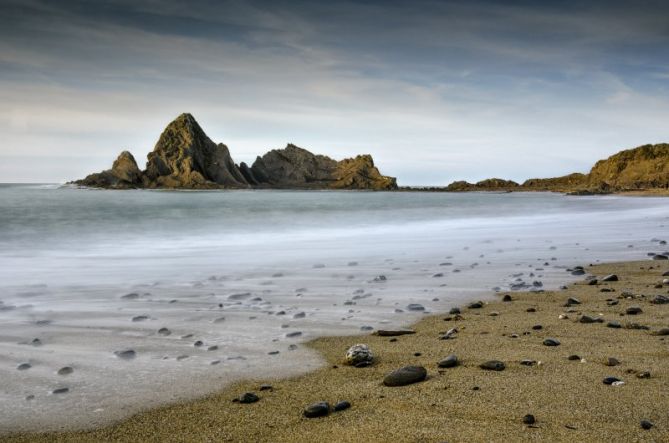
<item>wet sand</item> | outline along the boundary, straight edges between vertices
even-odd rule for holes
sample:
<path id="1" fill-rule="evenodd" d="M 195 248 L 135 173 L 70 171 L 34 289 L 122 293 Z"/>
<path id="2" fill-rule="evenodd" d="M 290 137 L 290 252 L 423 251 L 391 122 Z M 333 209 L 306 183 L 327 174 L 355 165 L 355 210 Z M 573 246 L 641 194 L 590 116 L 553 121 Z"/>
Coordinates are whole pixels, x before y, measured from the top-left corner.
<path id="1" fill-rule="evenodd" d="M 656 295 L 668 295 L 669 285 L 660 286 L 669 268 L 667 261 L 649 261 L 600 265 L 585 269 L 599 277 L 616 273 L 621 281 L 588 285 L 579 282 L 562 291 L 539 293 L 510 293 L 514 301 L 493 301 L 476 310 L 462 306 L 461 320 L 447 314 L 427 316 L 412 327 L 417 333 L 394 338 L 371 335 L 320 338 L 308 344 L 323 355 L 328 364 L 323 368 L 297 378 L 284 380 L 262 379 L 237 383 L 216 394 L 199 400 L 144 412 L 110 427 L 84 432 L 17 435 L 4 439 L 11 442 L 36 441 L 386 441 L 669 441 L 669 336 L 656 335 L 663 328 L 669 328 L 669 304 L 650 303 Z M 401 387 L 387 387 L 381 384 L 386 373 L 406 365 L 422 365 L 429 371 L 427 381 Z M 347 347 L 357 343 L 368 343 L 377 358 L 372 366 L 359 369 L 342 364 Z M 319 419 L 303 418 L 302 411 L 308 404 L 324 400 L 333 405 L 340 400 L 350 401 L 351 408 Z M 438 369 L 437 362 L 454 352 L 461 362 L 456 368 Z M 505 371 L 484 371 L 478 365 L 492 359 L 505 362 Z M 248 405 L 231 401 L 246 392 L 255 392 L 261 400 Z M 604 318 L 604 323 L 579 323 L 581 315 Z M 619 386 L 603 384 L 604 377 L 613 376 L 625 382 Z M 442 340 L 439 336 L 453 327 L 458 329 L 454 339 Z M 522 422 L 525 414 L 535 415 L 536 423 L 530 427 Z M 638 305 L 643 311 L 636 315 L 624 315 L 627 308 Z M 545 338 L 558 338 L 560 346 L 543 346 Z M 576 297 L 582 304 L 564 307 L 568 297 Z M 654 426 L 649 430 L 641 429 L 640 420 L 649 420 Z M 618 366 L 606 366 L 609 356 L 621 361 Z M 619 329 L 607 327 L 608 321 L 618 321 L 623 326 Z M 526 358 L 537 362 L 530 367 L 519 363 Z M 649 330 L 627 328 L 635 322 Z M 261 384 L 270 384 L 272 389 L 260 391 Z M 638 378 L 645 370 L 650 373 L 650 378 Z M 570 355 L 578 355 L 582 360 L 568 360 Z M 610 307 L 607 299 L 619 303 Z"/>

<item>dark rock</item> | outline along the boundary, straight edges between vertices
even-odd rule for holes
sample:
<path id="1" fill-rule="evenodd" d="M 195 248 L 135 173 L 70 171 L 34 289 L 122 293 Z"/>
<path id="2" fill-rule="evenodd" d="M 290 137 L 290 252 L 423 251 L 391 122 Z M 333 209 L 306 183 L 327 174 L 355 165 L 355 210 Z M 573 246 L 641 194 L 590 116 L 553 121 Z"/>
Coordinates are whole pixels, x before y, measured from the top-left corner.
<path id="1" fill-rule="evenodd" d="M 56 395 L 60 394 L 64 394 L 69 392 L 69 388 L 65 387 L 61 388 L 53 389 L 52 394 L 56 394 Z"/>
<path id="2" fill-rule="evenodd" d="M 620 365 L 620 361 L 615 358 L 611 357 L 609 357 L 605 363 L 606 366 L 616 366 Z"/>
<path id="3" fill-rule="evenodd" d="M 622 328 L 622 326 L 620 322 L 616 321 L 609 321 L 606 326 L 610 328 L 614 328 L 617 329 Z"/>
<path id="4" fill-rule="evenodd" d="M 456 366 L 460 363 L 459 362 L 456 355 L 452 354 L 438 362 L 438 367 L 441 368 L 451 368 Z"/>
<path id="5" fill-rule="evenodd" d="M 509 302 L 513 301 L 512 297 L 508 294 L 506 294 L 502 299 L 503 302 Z"/>
<path id="6" fill-rule="evenodd" d="M 468 306 L 469 309 L 479 309 L 483 307 L 483 303 L 482 301 L 479 301 L 471 303 Z"/>
<path id="7" fill-rule="evenodd" d="M 479 365 L 480 368 L 486 370 L 503 371 L 506 367 L 504 363 L 500 361 L 496 360 L 491 360 L 483 363 Z"/>
<path id="8" fill-rule="evenodd" d="M 266 384 L 264 384 L 259 387 L 260 391 L 264 391 L 271 390 L 273 389 L 272 385 Z"/>
<path id="9" fill-rule="evenodd" d="M 335 404 L 334 409 L 333 407 L 334 412 L 338 412 L 343 411 L 350 408 L 351 407 L 351 403 L 347 401 L 340 401 Z"/>
<path id="10" fill-rule="evenodd" d="M 531 425 L 535 423 L 536 421 L 534 416 L 530 414 L 528 414 L 523 417 L 523 423 L 529 425 Z"/>
<path id="11" fill-rule="evenodd" d="M 531 313 L 532 313 L 536 312 L 536 308 L 528 308 L 527 307 L 526 312 Z"/>
<path id="12" fill-rule="evenodd" d="M 537 361 L 535 360 L 528 359 L 524 359 L 520 361 L 520 364 L 524 366 L 533 366 L 537 364 Z"/>
<path id="13" fill-rule="evenodd" d="M 652 304 L 669 304 L 669 297 L 662 295 L 656 295 L 651 301 Z"/>
<path id="14" fill-rule="evenodd" d="M 661 330 L 655 331 L 653 335 L 660 336 L 669 336 L 669 328 L 662 328 Z"/>
<path id="15" fill-rule="evenodd" d="M 136 357 L 136 353 L 135 351 L 131 349 L 126 349 L 128 350 L 116 351 L 113 353 L 119 358 L 126 360 L 130 360 L 135 358 Z"/>
<path id="16" fill-rule="evenodd" d="M 651 375 L 649 371 L 642 371 L 636 374 L 637 379 L 638 378 L 641 379 L 647 379 L 651 378 Z"/>
<path id="17" fill-rule="evenodd" d="M 309 418 L 316 418 L 326 416 L 330 413 L 330 405 L 326 402 L 318 402 L 310 405 L 305 408 L 303 412 L 304 417 Z"/>
<path id="18" fill-rule="evenodd" d="M 167 328 L 163 327 L 158 330 L 158 334 L 165 336 L 167 336 L 171 335 L 171 331 Z"/>
<path id="19" fill-rule="evenodd" d="M 239 397 L 238 402 L 242 404 L 247 404 L 254 403 L 260 400 L 260 399 L 255 393 L 251 392 L 246 392 Z"/>
<path id="20" fill-rule="evenodd" d="M 581 303 L 578 299 L 571 297 L 570 297 L 565 304 L 566 308 L 567 307 L 574 305 L 580 305 Z"/>
<path id="21" fill-rule="evenodd" d="M 619 281 L 619 279 L 617 275 L 615 274 L 611 274 L 602 278 L 602 281 L 605 282 L 615 282 Z"/>
<path id="22" fill-rule="evenodd" d="M 581 357 L 577 355 L 573 354 L 568 357 L 568 360 L 573 361 L 580 361 L 581 359 Z"/>
<path id="23" fill-rule="evenodd" d="M 603 379 L 603 383 L 607 385 L 611 385 L 614 383 L 621 381 L 621 380 L 615 377 L 610 376 Z"/>
<path id="24" fill-rule="evenodd" d="M 16 369 L 21 371 L 30 369 L 33 366 L 29 363 L 22 363 L 18 365 Z"/>
<path id="25" fill-rule="evenodd" d="M 69 366 L 67 366 L 60 368 L 57 372 L 58 375 L 68 375 L 73 373 L 74 371 L 74 369 L 73 368 Z"/>
<path id="26" fill-rule="evenodd" d="M 604 320 L 600 318 L 596 317 L 592 317 L 587 315 L 582 315 L 579 320 L 580 323 L 588 324 L 595 323 L 602 323 Z"/>
<path id="27" fill-rule="evenodd" d="M 425 309 L 426 308 L 422 305 L 417 303 L 413 303 L 406 306 L 407 310 L 412 311 L 424 311 Z"/>
<path id="28" fill-rule="evenodd" d="M 641 308 L 638 306 L 630 306 L 632 307 L 628 307 L 625 312 L 628 315 L 637 315 L 643 312 Z"/>
<path id="29" fill-rule="evenodd" d="M 559 340 L 558 340 L 554 338 L 546 338 L 543 342 L 544 345 L 547 346 L 559 346 L 560 344 Z"/>
<path id="30" fill-rule="evenodd" d="M 392 387 L 403 386 L 423 381 L 427 376 L 427 372 L 425 368 L 421 366 L 406 366 L 395 370 L 386 375 L 383 381 L 384 385 Z"/>
<path id="31" fill-rule="evenodd" d="M 377 330 L 374 334 L 374 335 L 391 337 L 394 336 L 400 336 L 404 335 L 415 334 L 414 330 L 403 329 L 401 330 Z"/>
<path id="32" fill-rule="evenodd" d="M 641 420 L 640 423 L 641 428 L 645 430 L 650 430 L 654 425 L 651 421 L 647 420 Z"/>
<path id="33" fill-rule="evenodd" d="M 668 260 L 669 258 L 669 256 L 661 254 L 656 254 L 652 257 L 654 261 L 655 260 Z"/>
<path id="34" fill-rule="evenodd" d="M 536 325 L 532 326 L 532 329 L 535 330 L 542 330 L 543 328 L 543 326 L 541 325 Z"/>
<path id="35" fill-rule="evenodd" d="M 461 312 L 460 308 L 456 307 L 454 307 L 450 309 L 449 313 L 450 315 L 454 315 L 461 314 Z"/>

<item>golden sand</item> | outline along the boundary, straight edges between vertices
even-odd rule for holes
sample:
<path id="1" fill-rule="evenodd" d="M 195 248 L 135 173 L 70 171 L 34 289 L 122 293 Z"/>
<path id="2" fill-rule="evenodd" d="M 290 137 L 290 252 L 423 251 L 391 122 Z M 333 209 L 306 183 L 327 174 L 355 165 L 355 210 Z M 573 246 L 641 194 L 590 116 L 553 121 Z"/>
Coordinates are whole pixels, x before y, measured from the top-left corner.
<path id="1" fill-rule="evenodd" d="M 657 287 L 669 265 L 658 261 L 597 265 L 588 271 L 599 276 L 616 273 L 621 281 L 592 285 L 576 284 L 563 291 L 540 293 L 512 293 L 513 302 L 494 301 L 475 311 L 462 306 L 462 320 L 443 320 L 450 315 L 429 316 L 414 325 L 416 334 L 393 338 L 372 336 L 321 338 L 307 344 L 325 356 L 328 366 L 293 380 L 249 380 L 229 387 L 219 393 L 203 399 L 144 412 L 112 426 L 87 432 L 12 436 L 6 441 L 264 441 L 268 442 L 367 441 L 407 442 L 516 441 L 669 441 L 669 337 L 653 335 L 661 328 L 669 328 L 669 305 L 650 304 L 653 295 L 668 293 L 669 286 Z M 424 366 L 428 371 L 427 381 L 403 387 L 384 387 L 383 376 L 394 369 L 410 364 Z M 374 366 L 354 369 L 341 363 L 348 346 L 366 342 L 378 358 Z M 353 407 L 316 420 L 302 417 L 303 407 L 318 401 L 335 402 L 347 399 Z M 607 327 L 605 323 L 583 324 L 576 321 L 581 313 L 623 323 L 635 322 L 650 327 L 650 331 Z M 461 361 L 460 367 L 438 370 L 436 362 L 454 352 Z M 506 370 L 499 372 L 481 370 L 479 364 L 492 358 L 506 362 Z M 234 403 L 230 400 L 249 390 L 261 396 L 260 401 L 252 404 Z M 625 381 L 620 387 L 602 384 L 605 376 L 614 376 Z M 440 333 L 457 326 L 457 339 L 440 340 Z M 639 305 L 644 312 L 636 316 L 620 315 L 630 306 Z M 550 348 L 541 344 L 546 337 L 556 337 L 562 345 Z M 522 417 L 531 413 L 537 418 L 534 428 L 522 423 Z M 568 297 L 576 297 L 583 303 L 569 308 L 563 306 Z M 642 419 L 650 420 L 655 427 L 644 431 L 639 424 Z M 610 368 L 605 363 L 608 357 L 617 358 L 622 364 Z M 533 367 L 519 364 L 524 358 L 538 361 Z M 270 383 L 274 389 L 260 392 L 259 385 Z M 641 371 L 650 371 L 650 378 L 637 378 Z M 606 299 L 619 300 L 618 306 L 608 306 Z M 630 299 L 622 296 L 627 290 L 636 297 Z M 572 353 L 584 360 L 567 360 Z M 532 330 L 533 325 L 542 325 L 542 330 Z M 615 292 L 599 292 L 608 287 Z M 558 318 L 566 312 L 567 319 Z"/>

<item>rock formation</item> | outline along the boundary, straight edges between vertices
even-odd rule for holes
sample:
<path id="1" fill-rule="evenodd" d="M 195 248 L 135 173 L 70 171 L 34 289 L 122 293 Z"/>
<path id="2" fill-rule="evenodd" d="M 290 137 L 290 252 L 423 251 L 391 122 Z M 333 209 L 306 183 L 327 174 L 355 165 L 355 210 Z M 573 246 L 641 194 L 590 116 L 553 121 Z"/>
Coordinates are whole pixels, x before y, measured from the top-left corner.
<path id="1" fill-rule="evenodd" d="M 445 190 L 450 191 L 495 191 L 500 189 L 524 191 L 556 191 L 579 195 L 655 189 L 669 189 L 669 144 L 658 144 L 654 145 L 645 145 L 622 151 L 596 163 L 588 174 L 575 173 L 560 177 L 540 179 L 536 178 L 527 180 L 521 185 L 498 179 L 491 179 L 472 184 L 460 181 L 451 183 Z"/>
<path id="2" fill-rule="evenodd" d="M 397 188 L 395 178 L 383 176 L 374 165 L 372 157 L 368 155 L 337 161 L 322 155 L 317 155 L 291 144 L 284 149 L 273 150 L 258 158 L 251 167 L 242 162 L 238 167 L 234 162 L 226 145 L 214 143 L 203 131 L 191 114 L 182 114 L 166 127 L 148 158 L 146 170 L 141 172 L 130 152 L 124 151 L 114 163 L 112 169 L 91 175 L 73 183 L 84 186 L 118 189 L 135 188 L 209 189 L 258 187 L 265 188 L 334 189 L 355 189 L 388 190 Z"/>

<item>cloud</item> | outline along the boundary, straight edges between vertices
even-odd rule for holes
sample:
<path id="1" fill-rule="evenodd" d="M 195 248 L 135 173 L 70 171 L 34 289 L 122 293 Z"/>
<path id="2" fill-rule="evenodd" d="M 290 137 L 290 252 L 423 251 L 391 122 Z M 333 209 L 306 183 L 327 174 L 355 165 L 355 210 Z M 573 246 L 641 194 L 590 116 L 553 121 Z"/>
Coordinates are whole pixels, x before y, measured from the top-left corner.
<path id="1" fill-rule="evenodd" d="M 0 173 L 5 181 L 27 180 L 21 161 L 40 163 L 39 181 L 71 179 L 108 166 L 120 149 L 130 148 L 139 159 L 150 151 L 164 125 L 181 112 L 192 112 L 213 140 L 228 143 L 237 161 L 252 161 L 255 155 L 290 142 L 337 157 L 370 152 L 384 172 L 397 175 L 401 184 L 440 184 L 456 178 L 475 179 L 493 175 L 517 179 L 570 172 L 624 147 L 669 139 L 665 124 L 669 111 L 666 77 L 669 45 L 662 4 L 647 4 L 645 8 L 609 2 L 542 4 L 481 1 L 475 2 L 294 2 L 202 1 L 188 4 L 175 1 L 58 2 L 4 1 L 0 8 L 0 165 Z M 53 158 L 74 158 L 77 162 L 53 162 Z"/>

